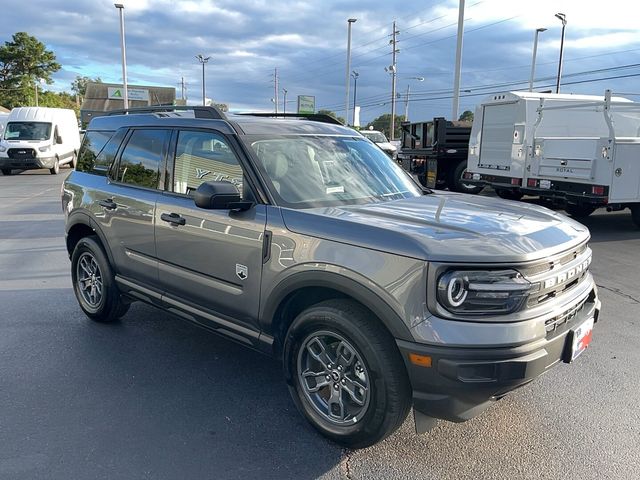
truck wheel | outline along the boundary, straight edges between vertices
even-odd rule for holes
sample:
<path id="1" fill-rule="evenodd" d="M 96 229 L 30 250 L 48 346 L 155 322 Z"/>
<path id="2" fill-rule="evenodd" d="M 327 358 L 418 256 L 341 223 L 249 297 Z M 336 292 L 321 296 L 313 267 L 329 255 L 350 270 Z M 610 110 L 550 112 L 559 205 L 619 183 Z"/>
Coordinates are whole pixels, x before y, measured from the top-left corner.
<path id="1" fill-rule="evenodd" d="M 75 295 L 84 313 L 91 319 L 98 322 L 112 322 L 123 316 L 129 310 L 129 303 L 123 302 L 119 291 L 115 283 L 112 269 L 103 250 L 94 237 L 83 237 L 77 244 L 73 252 L 71 260 L 72 268 L 72 281 Z"/>
<path id="2" fill-rule="evenodd" d="M 54 175 L 58 174 L 59 172 L 60 167 L 59 163 L 59 159 L 56 157 L 53 168 L 51 168 L 49 169 L 51 174 Z"/>
<path id="3" fill-rule="evenodd" d="M 6 168 L 2 168 L 1 171 L 4 176 L 8 176 L 12 175 L 12 169 Z"/>
<path id="4" fill-rule="evenodd" d="M 595 207 L 588 205 L 581 205 L 567 204 L 564 208 L 565 212 L 572 217 L 577 218 L 585 218 L 592 214 L 596 209 Z"/>
<path id="5" fill-rule="evenodd" d="M 449 183 L 450 189 L 456 192 L 472 194 L 478 194 L 483 190 L 484 186 L 479 186 L 465 182 L 464 175 L 467 169 L 466 160 L 458 164 L 453 171 Z"/>
<path id="6" fill-rule="evenodd" d="M 495 191 L 498 196 L 499 197 L 503 199 L 512 200 L 520 200 L 523 196 L 523 194 L 519 192 L 509 189 L 496 188 Z"/>
<path id="7" fill-rule="evenodd" d="M 632 219 L 635 225 L 639 228 L 640 228 L 640 204 L 635 204 L 630 207 L 631 211 Z"/>
<path id="8" fill-rule="evenodd" d="M 324 435 L 337 443 L 350 448 L 362 448 L 372 445 L 386 437 L 401 425 L 408 414 L 411 404 L 411 388 L 406 369 L 391 334 L 363 307 L 351 300 L 337 299 L 322 302 L 303 311 L 294 321 L 287 334 L 284 346 L 283 359 L 285 373 L 293 399 L 297 407 L 313 426 Z"/>

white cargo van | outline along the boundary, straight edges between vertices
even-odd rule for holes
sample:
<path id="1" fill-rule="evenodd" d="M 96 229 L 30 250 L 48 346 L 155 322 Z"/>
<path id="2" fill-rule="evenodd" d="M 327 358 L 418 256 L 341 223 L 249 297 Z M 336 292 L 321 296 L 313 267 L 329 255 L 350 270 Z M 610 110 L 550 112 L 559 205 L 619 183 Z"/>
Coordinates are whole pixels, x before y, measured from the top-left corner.
<path id="1" fill-rule="evenodd" d="M 523 195 L 522 187 L 526 185 L 528 161 L 532 156 L 533 134 L 538 118 L 538 110 L 542 100 L 547 107 L 561 107 L 585 102 L 602 101 L 603 97 L 583 95 L 547 94 L 532 92 L 506 92 L 489 97 L 476 107 L 469 145 L 469 149 L 466 178 L 479 185 L 488 185 L 494 188 L 497 194 L 503 198 L 520 199 Z M 595 119 L 585 118 L 583 112 L 568 109 L 561 111 L 548 111 L 545 129 L 567 137 L 578 135 L 584 130 L 585 122 L 602 122 L 602 118 Z M 629 101 L 625 99 L 616 99 L 620 101 Z"/>
<path id="2" fill-rule="evenodd" d="M 9 113 L 0 113 L 0 140 L 2 137 L 2 135 L 7 122 L 8 114 Z"/>
<path id="3" fill-rule="evenodd" d="M 61 165 L 68 164 L 75 168 L 80 142 L 77 118 L 73 110 L 65 109 L 38 107 L 19 107 L 12 110 L 9 114 L 5 128 L 0 139 L 0 169 L 4 175 L 10 175 L 16 168 L 20 170 L 46 168 L 53 174 L 57 174 Z"/>

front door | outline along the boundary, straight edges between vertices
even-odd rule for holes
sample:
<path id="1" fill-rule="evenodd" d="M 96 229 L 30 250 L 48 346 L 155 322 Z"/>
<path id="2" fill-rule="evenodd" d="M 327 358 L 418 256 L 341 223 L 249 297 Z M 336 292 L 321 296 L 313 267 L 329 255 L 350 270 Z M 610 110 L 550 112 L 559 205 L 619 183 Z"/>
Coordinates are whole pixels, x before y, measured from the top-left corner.
<path id="1" fill-rule="evenodd" d="M 257 322 L 262 264 L 262 246 L 266 220 L 266 209 L 264 205 L 256 205 L 247 211 L 235 212 L 228 210 L 207 210 L 196 207 L 192 195 L 200 184 L 207 181 L 229 181 L 236 185 L 245 198 L 251 198 L 250 188 L 244 180 L 243 171 L 237 156 L 223 135 L 211 130 L 182 130 L 175 133 L 175 150 L 172 175 L 168 176 L 168 191 L 160 196 L 156 210 L 156 245 L 159 264 L 159 281 L 166 294 L 168 305 L 174 304 L 183 309 L 195 308 L 223 319 L 232 319 L 252 330 L 257 330 Z M 170 222 L 171 218 L 181 218 L 180 222 Z"/>

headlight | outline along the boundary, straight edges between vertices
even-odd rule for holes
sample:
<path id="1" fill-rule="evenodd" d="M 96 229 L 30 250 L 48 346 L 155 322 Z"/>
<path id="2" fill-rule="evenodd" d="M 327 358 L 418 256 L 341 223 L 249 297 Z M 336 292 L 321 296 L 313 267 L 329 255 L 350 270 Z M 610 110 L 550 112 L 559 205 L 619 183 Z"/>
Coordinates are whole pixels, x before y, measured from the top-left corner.
<path id="1" fill-rule="evenodd" d="M 0 152 L 4 152 L 8 149 L 6 147 L 2 146 L 0 146 Z"/>
<path id="2" fill-rule="evenodd" d="M 501 270 L 497 271 L 475 270 L 463 271 L 451 270 L 441 275 L 438 281 L 437 292 L 438 301 L 445 309 L 454 314 L 469 315 L 494 314 L 506 314 L 514 312 L 520 309 L 528 296 L 535 286 L 529 282 L 518 272 L 514 270 Z"/>
<path id="3" fill-rule="evenodd" d="M 47 152 L 51 150 L 51 146 L 50 145 L 47 145 L 45 146 L 40 147 L 37 149 L 41 152 Z"/>

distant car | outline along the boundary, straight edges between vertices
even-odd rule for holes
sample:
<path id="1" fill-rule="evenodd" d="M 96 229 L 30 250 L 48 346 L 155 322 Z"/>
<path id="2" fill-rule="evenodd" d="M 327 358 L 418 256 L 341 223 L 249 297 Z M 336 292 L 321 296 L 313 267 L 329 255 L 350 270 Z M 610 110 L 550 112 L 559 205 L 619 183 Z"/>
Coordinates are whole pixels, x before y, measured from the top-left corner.
<path id="1" fill-rule="evenodd" d="M 375 143 L 379 147 L 390 157 L 393 159 L 395 159 L 397 155 L 397 147 L 391 143 L 383 133 L 379 131 L 375 130 L 363 130 L 359 132 L 368 139 Z"/>

